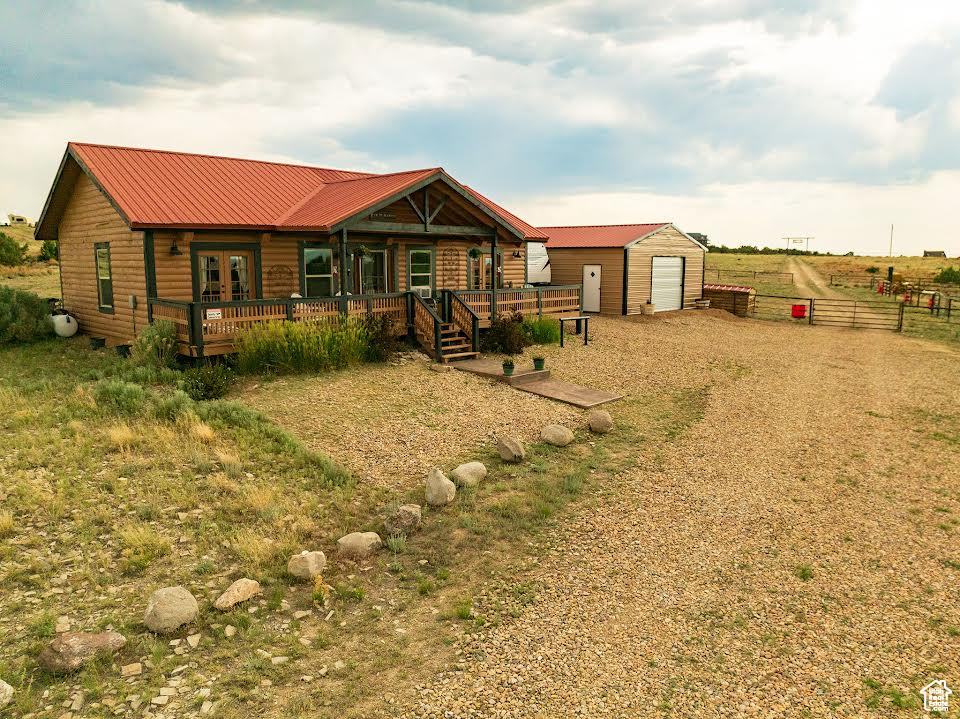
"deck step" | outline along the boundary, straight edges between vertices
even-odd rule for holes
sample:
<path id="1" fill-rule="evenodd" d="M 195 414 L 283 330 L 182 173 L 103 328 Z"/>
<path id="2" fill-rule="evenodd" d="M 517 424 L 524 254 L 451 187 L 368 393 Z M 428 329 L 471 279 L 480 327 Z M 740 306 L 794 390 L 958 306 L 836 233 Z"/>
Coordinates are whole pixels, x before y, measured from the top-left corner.
<path id="1" fill-rule="evenodd" d="M 462 352 L 450 354 L 443 354 L 443 361 L 445 362 L 450 360 L 459 359 L 464 359 L 470 357 L 477 357 L 479 353 L 471 351 L 466 352 Z"/>

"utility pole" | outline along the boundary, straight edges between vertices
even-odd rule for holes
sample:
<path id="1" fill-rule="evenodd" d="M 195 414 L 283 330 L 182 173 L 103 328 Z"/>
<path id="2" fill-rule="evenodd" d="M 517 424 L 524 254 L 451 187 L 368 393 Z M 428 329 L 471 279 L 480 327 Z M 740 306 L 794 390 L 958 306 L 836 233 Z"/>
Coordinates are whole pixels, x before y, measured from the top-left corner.
<path id="1" fill-rule="evenodd" d="M 890 229 L 889 252 L 889 256 L 892 257 L 893 251 L 893 238 L 894 226 L 895 225 L 891 224 Z"/>

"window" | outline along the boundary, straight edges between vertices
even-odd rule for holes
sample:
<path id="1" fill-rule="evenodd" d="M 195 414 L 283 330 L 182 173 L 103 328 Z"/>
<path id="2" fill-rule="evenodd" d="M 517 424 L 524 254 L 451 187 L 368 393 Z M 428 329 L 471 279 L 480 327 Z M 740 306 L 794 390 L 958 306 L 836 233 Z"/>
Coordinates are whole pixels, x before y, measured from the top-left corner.
<path id="1" fill-rule="evenodd" d="M 95 258 L 97 282 L 99 308 L 103 311 L 113 311 L 114 305 L 110 256 L 109 243 L 97 243 L 95 246 Z"/>
<path id="2" fill-rule="evenodd" d="M 377 250 L 368 252 L 360 258 L 360 278 L 361 282 L 360 293 L 365 294 L 381 294 L 387 292 L 387 263 L 385 250 Z"/>
<path id="3" fill-rule="evenodd" d="M 411 290 L 420 291 L 420 295 L 429 296 L 433 285 L 433 255 L 431 250 L 410 250 L 409 255 L 409 275 L 410 281 L 409 285 Z"/>
<path id="4" fill-rule="evenodd" d="M 329 248 L 308 248 L 303 251 L 304 263 L 303 269 L 305 296 L 310 297 L 333 296 L 333 250 Z"/>
<path id="5" fill-rule="evenodd" d="M 468 256 L 468 285 L 471 290 L 490 290 L 493 286 L 493 277 L 492 256 L 490 251 L 478 248 L 481 254 L 476 258 Z M 498 287 L 502 289 L 503 285 L 503 258 L 502 251 L 497 250 Z"/>

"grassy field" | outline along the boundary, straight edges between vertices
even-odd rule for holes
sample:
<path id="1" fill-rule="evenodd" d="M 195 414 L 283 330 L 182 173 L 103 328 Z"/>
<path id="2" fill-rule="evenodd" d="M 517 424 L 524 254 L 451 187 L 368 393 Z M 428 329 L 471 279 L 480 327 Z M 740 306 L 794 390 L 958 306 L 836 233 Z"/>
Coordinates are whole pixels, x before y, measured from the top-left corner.
<path id="1" fill-rule="evenodd" d="M 58 267 L 56 261 L 46 263 L 32 263 L 17 267 L 11 267 L 0 265 L 0 284 L 27 291 L 33 292 L 43 297 L 60 297 L 60 284 Z M 42 243 L 33 239 L 33 228 L 20 225 L 0 226 L 0 232 L 9 236 L 19 243 L 27 245 L 29 257 L 36 258 L 39 254 Z"/>
<path id="2" fill-rule="evenodd" d="M 951 266 L 960 266 L 960 259 L 928 258 L 912 256 L 879 257 L 855 256 L 809 256 L 803 258 L 828 279 L 830 274 L 865 274 L 868 268 L 874 267 L 878 268 L 880 276 L 886 276 L 887 268 L 892 265 L 896 272 L 901 272 L 906 277 L 912 278 L 916 277 L 925 278 L 933 277 L 940 269 Z"/>
<path id="3" fill-rule="evenodd" d="M 706 256 L 706 268 L 711 269 L 746 271 L 779 272 L 786 272 L 787 257 L 782 255 L 739 254 L 731 253 L 716 253 L 708 252 Z"/>
<path id="4" fill-rule="evenodd" d="M 23 225 L 0 225 L 0 233 L 6 234 L 20 244 L 26 244 L 28 249 L 28 256 L 35 257 L 39 254 L 42 243 L 34 239 L 34 228 Z"/>

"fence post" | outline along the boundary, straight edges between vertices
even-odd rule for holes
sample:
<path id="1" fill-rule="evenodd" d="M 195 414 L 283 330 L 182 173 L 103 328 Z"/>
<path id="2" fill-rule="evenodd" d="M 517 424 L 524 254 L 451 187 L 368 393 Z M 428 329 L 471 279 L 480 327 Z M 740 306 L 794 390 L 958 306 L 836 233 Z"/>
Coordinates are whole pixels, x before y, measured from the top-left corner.
<path id="1" fill-rule="evenodd" d="M 472 335 L 471 340 L 473 352 L 480 352 L 480 346 L 479 318 L 474 314 L 471 319 L 472 325 Z"/>
<path id="2" fill-rule="evenodd" d="M 434 318 L 434 328 L 435 354 L 438 362 L 442 362 L 443 358 L 441 324 Z"/>
<path id="3" fill-rule="evenodd" d="M 815 299 L 811 297 L 809 300 L 809 313 L 808 324 L 813 326 L 815 302 Z"/>
<path id="4" fill-rule="evenodd" d="M 190 302 L 190 315 L 191 319 L 190 330 L 191 343 L 196 349 L 198 358 L 203 358 L 203 338 L 202 323 L 203 312 L 201 303 L 195 302 Z"/>
<path id="5" fill-rule="evenodd" d="M 898 326 L 897 331 L 902 332 L 903 327 L 904 309 L 904 305 L 901 301 L 899 311 Z"/>
<path id="6" fill-rule="evenodd" d="M 408 290 L 405 294 L 407 309 L 407 331 L 408 339 L 412 342 L 416 340 L 415 317 L 415 312 L 413 292 Z"/>
<path id="7" fill-rule="evenodd" d="M 285 301 L 286 309 L 286 319 L 291 322 L 294 321 L 294 303 L 293 299 L 288 299 Z"/>
<path id="8" fill-rule="evenodd" d="M 536 290 L 537 294 L 538 317 L 542 318 L 543 316 L 542 292 L 542 288 L 538 286 Z"/>

